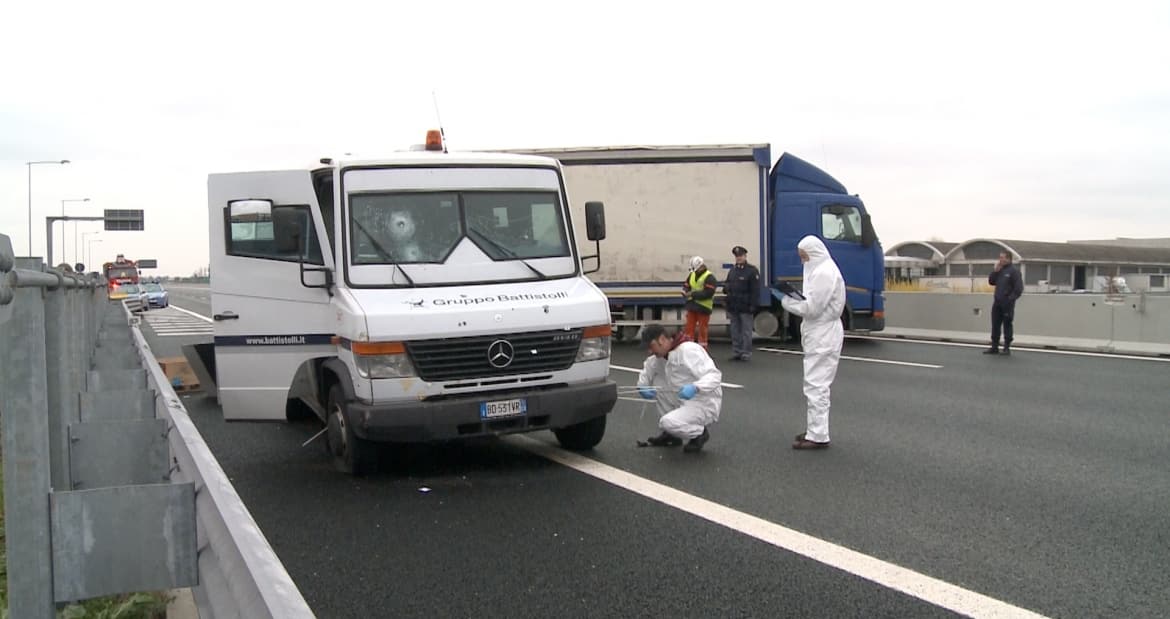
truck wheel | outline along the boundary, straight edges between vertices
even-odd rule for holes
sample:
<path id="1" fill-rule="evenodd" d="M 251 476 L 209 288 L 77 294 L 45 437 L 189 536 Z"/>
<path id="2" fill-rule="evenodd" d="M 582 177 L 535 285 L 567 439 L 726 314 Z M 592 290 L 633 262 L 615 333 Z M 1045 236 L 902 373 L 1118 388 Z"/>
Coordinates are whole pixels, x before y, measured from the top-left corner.
<path id="1" fill-rule="evenodd" d="M 360 476 L 373 470 L 376 465 L 376 453 L 372 444 L 356 436 L 350 422 L 351 418 L 342 388 L 338 385 L 334 385 L 329 389 L 326 425 L 326 446 L 332 459 L 335 468 L 341 472 L 356 476 Z"/>
<path id="2" fill-rule="evenodd" d="M 606 425 L 606 415 L 601 416 L 570 426 L 552 430 L 562 447 L 571 450 L 589 450 L 598 444 L 604 436 Z"/>
<path id="3" fill-rule="evenodd" d="M 756 337 L 770 337 L 776 334 L 779 328 L 780 320 L 774 313 L 765 310 L 756 314 L 753 321 L 753 330 Z"/>

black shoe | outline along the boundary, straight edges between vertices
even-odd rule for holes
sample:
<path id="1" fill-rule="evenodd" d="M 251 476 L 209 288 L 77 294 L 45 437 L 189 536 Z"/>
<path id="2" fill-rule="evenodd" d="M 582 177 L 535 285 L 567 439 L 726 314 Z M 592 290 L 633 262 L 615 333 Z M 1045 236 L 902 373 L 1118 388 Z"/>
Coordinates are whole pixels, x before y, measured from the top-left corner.
<path id="1" fill-rule="evenodd" d="M 730 357 L 729 356 L 728 361 L 741 361 L 745 360 L 740 356 L 738 355 L 734 355 Z"/>
<path id="2" fill-rule="evenodd" d="M 688 453 L 692 453 L 700 451 L 705 443 L 709 440 L 710 436 L 708 431 L 705 427 L 703 433 L 699 436 L 689 440 L 687 444 L 684 446 L 683 451 Z"/>
<path id="3" fill-rule="evenodd" d="M 998 348 L 994 347 L 993 347 L 983 351 L 983 354 L 992 355 L 1000 354 Z"/>
<path id="4" fill-rule="evenodd" d="M 999 354 L 1006 356 L 1010 356 L 1011 354 L 1010 348 L 1006 347 Z"/>
<path id="5" fill-rule="evenodd" d="M 682 439 L 669 434 L 664 431 L 657 436 L 648 438 L 646 441 L 637 443 L 641 446 L 666 447 L 676 447 L 682 445 Z"/>

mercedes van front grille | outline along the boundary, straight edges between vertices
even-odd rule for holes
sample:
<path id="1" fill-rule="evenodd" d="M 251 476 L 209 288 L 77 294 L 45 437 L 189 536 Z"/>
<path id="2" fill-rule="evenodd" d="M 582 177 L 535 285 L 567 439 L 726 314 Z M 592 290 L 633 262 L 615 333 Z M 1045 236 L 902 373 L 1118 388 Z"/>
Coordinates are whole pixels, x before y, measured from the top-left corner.
<path id="1" fill-rule="evenodd" d="M 572 329 L 513 334 L 411 341 L 406 343 L 407 350 L 420 377 L 429 382 L 459 380 L 564 370 L 571 366 L 577 355 L 582 336 L 582 329 Z"/>

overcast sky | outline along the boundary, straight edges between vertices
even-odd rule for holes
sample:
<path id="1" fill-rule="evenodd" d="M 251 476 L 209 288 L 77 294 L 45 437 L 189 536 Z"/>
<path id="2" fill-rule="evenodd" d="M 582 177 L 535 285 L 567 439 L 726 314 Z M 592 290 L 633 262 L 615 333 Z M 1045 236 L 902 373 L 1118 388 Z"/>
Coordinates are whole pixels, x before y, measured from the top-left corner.
<path id="1" fill-rule="evenodd" d="M 44 216 L 61 213 L 61 200 L 90 197 L 90 203 L 67 203 L 69 215 L 98 215 L 103 208 L 145 209 L 147 232 L 95 234 L 91 264 L 111 259 L 115 253 L 158 259 L 161 274 L 186 275 L 207 264 L 206 175 L 210 172 L 276 168 L 349 152 L 377 156 L 415 144 L 436 121 L 431 92 L 436 92 L 451 149 L 470 149 L 647 144 L 771 143 L 774 158 L 787 151 L 818 164 L 866 201 L 884 245 L 931 238 L 955 241 L 981 236 L 1058 241 L 1089 238 L 1170 236 L 1170 2 L 781 2 L 481 2 L 236 2 L 8 2 L 0 28 L 0 53 L 5 60 L 0 90 L 0 231 L 11 237 L 18 256 L 27 252 L 28 160 L 68 158 L 70 166 L 33 165 L 33 250 L 44 255 Z M 72 227 L 65 243 L 66 258 L 75 261 Z"/>

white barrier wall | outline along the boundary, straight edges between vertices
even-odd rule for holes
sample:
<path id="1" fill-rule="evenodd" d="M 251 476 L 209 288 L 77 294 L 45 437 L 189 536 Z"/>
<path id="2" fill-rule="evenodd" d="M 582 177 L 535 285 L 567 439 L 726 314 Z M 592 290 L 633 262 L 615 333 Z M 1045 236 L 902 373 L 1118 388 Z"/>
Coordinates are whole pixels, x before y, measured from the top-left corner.
<path id="1" fill-rule="evenodd" d="M 1161 344 L 1170 344 L 1170 296 L 1133 294 L 1108 296 L 1099 294 L 1025 294 L 1017 303 L 1014 324 L 1016 336 L 1054 337 Z M 922 292 L 885 292 L 886 327 L 967 332 L 990 332 L 991 293 L 976 294 Z"/>

